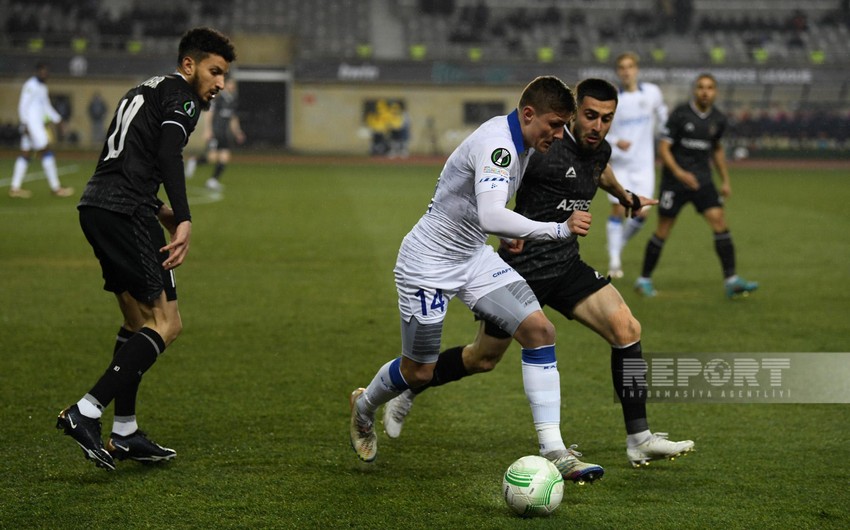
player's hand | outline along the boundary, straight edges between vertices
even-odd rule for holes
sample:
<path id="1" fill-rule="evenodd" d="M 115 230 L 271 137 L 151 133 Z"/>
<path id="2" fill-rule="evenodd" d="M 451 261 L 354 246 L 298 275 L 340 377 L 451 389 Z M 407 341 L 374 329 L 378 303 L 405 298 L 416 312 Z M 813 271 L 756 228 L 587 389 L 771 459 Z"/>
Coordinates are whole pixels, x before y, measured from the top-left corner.
<path id="1" fill-rule="evenodd" d="M 524 240 L 520 239 L 500 239 L 500 248 L 503 249 L 512 254 L 517 254 L 521 253 L 524 247 Z"/>
<path id="2" fill-rule="evenodd" d="M 731 184 L 727 183 L 723 183 L 719 191 L 722 197 L 726 199 L 730 198 L 732 193 L 731 186 Z"/>
<path id="3" fill-rule="evenodd" d="M 586 236 L 590 228 L 591 222 L 591 214 L 585 211 L 577 210 L 572 212 L 566 223 L 571 233 L 580 236 Z"/>
<path id="4" fill-rule="evenodd" d="M 616 145 L 620 150 L 624 151 L 628 151 L 632 143 L 626 140 L 620 140 L 618 141 L 617 141 Z"/>
<path id="5" fill-rule="evenodd" d="M 643 208 L 650 206 L 657 205 L 659 201 L 655 199 L 638 195 L 626 189 L 628 196 L 628 200 L 621 200 L 620 203 L 624 208 L 626 217 L 637 217 Z"/>
<path id="6" fill-rule="evenodd" d="M 176 228 L 169 244 L 161 248 L 159 252 L 168 252 L 169 256 L 162 264 L 166 270 L 171 270 L 181 265 L 185 259 L 188 253 L 190 244 L 192 224 L 191 221 L 182 221 Z"/>
<path id="7" fill-rule="evenodd" d="M 698 190 L 700 186 L 698 181 L 695 175 L 692 172 L 684 171 L 681 173 L 676 175 L 676 178 L 686 187 L 692 190 Z"/>

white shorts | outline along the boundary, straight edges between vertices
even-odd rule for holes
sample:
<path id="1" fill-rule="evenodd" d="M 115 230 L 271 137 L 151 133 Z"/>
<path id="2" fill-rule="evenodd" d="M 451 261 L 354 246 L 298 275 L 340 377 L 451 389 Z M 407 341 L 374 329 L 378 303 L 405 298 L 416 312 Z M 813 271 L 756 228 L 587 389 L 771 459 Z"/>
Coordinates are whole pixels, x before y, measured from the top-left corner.
<path id="1" fill-rule="evenodd" d="M 622 168 L 618 169 L 614 168 L 614 175 L 623 188 L 632 192 L 638 195 L 650 198 L 654 197 L 655 191 L 655 168 L 653 166 L 644 170 L 633 170 L 629 171 Z M 619 199 L 608 193 L 609 202 L 614 203 L 619 203 Z"/>
<path id="2" fill-rule="evenodd" d="M 21 137 L 21 151 L 40 151 L 47 148 L 49 141 L 47 130 L 44 122 L 34 121 L 30 123 L 26 123 L 26 132 Z"/>
<path id="3" fill-rule="evenodd" d="M 488 245 L 483 245 L 479 251 L 465 262 L 443 263 L 435 264 L 409 258 L 400 252 L 394 271 L 401 317 L 406 323 L 412 317 L 416 317 L 417 321 L 423 324 L 441 323 L 445 318 L 449 301 L 457 295 L 471 310 L 481 298 L 499 288 L 524 279 L 511 267 Z"/>

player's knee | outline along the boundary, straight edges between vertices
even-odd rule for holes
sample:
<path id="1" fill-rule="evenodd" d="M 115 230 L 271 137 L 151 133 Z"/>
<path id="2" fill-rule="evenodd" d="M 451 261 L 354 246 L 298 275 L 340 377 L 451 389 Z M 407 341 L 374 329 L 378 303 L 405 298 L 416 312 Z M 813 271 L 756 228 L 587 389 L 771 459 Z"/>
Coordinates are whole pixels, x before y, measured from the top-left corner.
<path id="1" fill-rule="evenodd" d="M 434 364 L 417 364 L 414 366 L 402 367 L 402 375 L 404 378 L 406 383 L 412 388 L 417 388 L 430 382 L 433 377 L 434 368 Z"/>
<path id="2" fill-rule="evenodd" d="M 623 303 L 620 308 L 610 316 L 610 323 L 613 334 L 613 344 L 620 345 L 632 344 L 640 340 L 641 336 L 641 326 L 638 320 L 632 314 L 628 307 Z"/>
<path id="3" fill-rule="evenodd" d="M 526 348 L 532 348 L 541 346 L 554 344 L 555 340 L 555 327 L 541 311 L 537 311 L 523 321 L 514 336 L 522 346 Z"/>
<path id="4" fill-rule="evenodd" d="M 504 351 L 495 351 L 485 350 L 469 345 L 464 350 L 464 366 L 469 373 L 482 373 L 492 371 L 502 358 Z"/>
<path id="5" fill-rule="evenodd" d="M 182 318 L 181 320 L 179 313 L 176 316 L 169 318 L 164 324 L 161 335 L 163 340 L 167 346 L 174 342 L 183 330 Z"/>

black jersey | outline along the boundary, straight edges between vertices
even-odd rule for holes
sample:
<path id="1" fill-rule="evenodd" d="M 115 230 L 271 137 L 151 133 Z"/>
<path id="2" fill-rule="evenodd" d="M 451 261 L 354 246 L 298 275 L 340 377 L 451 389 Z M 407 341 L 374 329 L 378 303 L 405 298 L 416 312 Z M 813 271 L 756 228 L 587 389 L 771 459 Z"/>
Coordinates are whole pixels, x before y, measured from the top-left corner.
<path id="1" fill-rule="evenodd" d="M 727 119 L 725 115 L 713 106 L 707 113 L 700 113 L 691 102 L 678 106 L 670 116 L 662 134 L 663 139 L 671 142 L 671 152 L 677 163 L 685 170 L 693 173 L 701 185 L 712 183 L 711 160 L 715 149 L 724 133 L 727 127 Z M 678 182 L 670 170 L 664 166 L 662 173 L 662 185 L 671 183 Z"/>
<path id="2" fill-rule="evenodd" d="M 545 154 L 534 152 L 530 159 L 517 195 L 515 211 L 530 219 L 543 222 L 565 222 L 574 211 L 588 211 L 598 188 L 601 175 L 607 165 L 611 155 L 611 146 L 605 140 L 595 151 L 581 152 L 571 134 L 566 134 L 562 140 L 555 140 Z M 501 249 L 500 255 L 528 281 L 561 276 L 579 257 L 579 247 L 576 235 L 566 239 L 553 241 L 526 241 L 522 253 L 514 255 Z"/>
<path id="3" fill-rule="evenodd" d="M 218 139 L 224 139 L 230 132 L 230 124 L 231 120 L 236 114 L 238 110 L 238 100 L 236 94 L 226 91 L 221 91 L 212 103 L 212 122 L 213 136 Z"/>
<path id="4" fill-rule="evenodd" d="M 160 205 L 157 195 L 163 180 L 163 171 L 157 164 L 163 127 L 180 127 L 183 131 L 183 145 L 174 147 L 182 149 L 197 124 L 201 107 L 199 99 L 189 84 L 178 74 L 154 77 L 127 92 L 120 102 L 107 132 L 107 138 L 94 173 L 85 188 L 79 206 L 93 206 L 125 214 L 155 215 Z M 183 196 L 179 198 L 181 204 L 185 203 L 185 180 L 175 188 L 182 191 Z M 177 214 L 175 203 L 179 199 L 168 195 Z M 182 163 L 178 173 L 182 179 Z"/>

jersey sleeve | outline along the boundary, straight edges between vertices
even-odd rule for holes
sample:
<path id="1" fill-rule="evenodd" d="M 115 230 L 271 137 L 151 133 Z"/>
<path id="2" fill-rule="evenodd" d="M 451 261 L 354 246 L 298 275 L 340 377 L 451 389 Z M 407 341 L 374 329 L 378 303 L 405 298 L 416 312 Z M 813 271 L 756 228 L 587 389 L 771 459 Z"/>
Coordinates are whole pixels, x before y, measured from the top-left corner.
<path id="1" fill-rule="evenodd" d="M 200 109 L 199 109 L 195 99 L 188 90 L 180 89 L 172 89 L 164 92 L 161 100 L 163 121 L 162 126 L 171 123 L 178 125 L 183 131 L 183 145 L 187 142 L 189 137 L 198 121 Z"/>
<path id="2" fill-rule="evenodd" d="M 515 149 L 507 139 L 495 139 L 484 142 L 470 154 L 471 160 L 475 175 L 475 183 L 474 187 L 476 195 L 485 192 L 499 190 L 504 192 L 507 200 L 510 192 L 511 175 L 517 172 L 515 168 L 519 162 Z"/>
<path id="3" fill-rule="evenodd" d="M 678 136 L 681 123 L 680 115 L 681 115 L 677 108 L 670 116 L 661 131 L 661 139 L 666 141 L 669 143 L 674 143 L 675 138 Z"/>
<path id="4" fill-rule="evenodd" d="M 656 85 L 655 92 L 655 100 L 654 111 L 656 122 L 656 130 L 659 131 L 664 127 L 669 118 L 669 111 L 667 105 L 665 104 L 661 90 Z"/>

